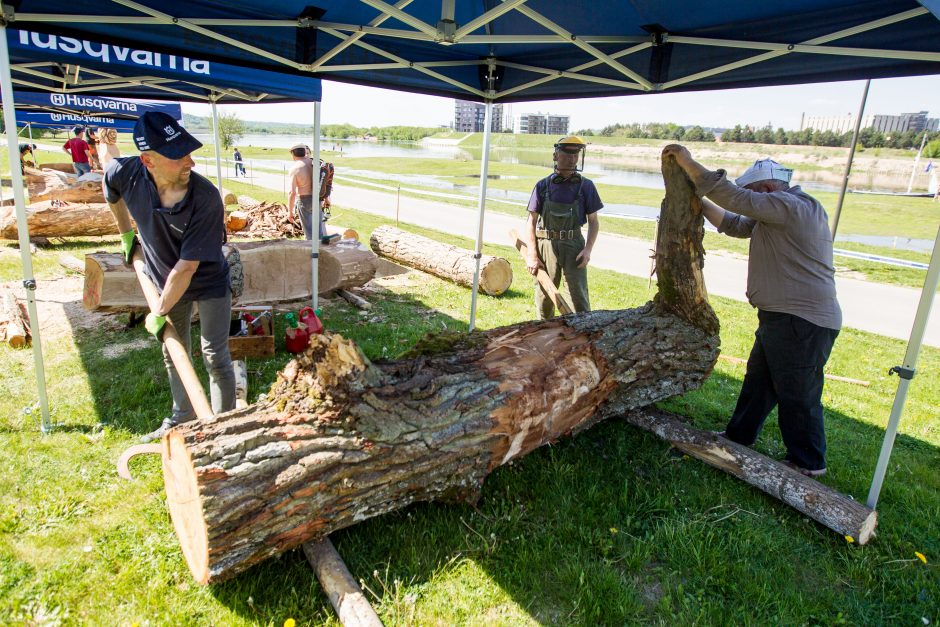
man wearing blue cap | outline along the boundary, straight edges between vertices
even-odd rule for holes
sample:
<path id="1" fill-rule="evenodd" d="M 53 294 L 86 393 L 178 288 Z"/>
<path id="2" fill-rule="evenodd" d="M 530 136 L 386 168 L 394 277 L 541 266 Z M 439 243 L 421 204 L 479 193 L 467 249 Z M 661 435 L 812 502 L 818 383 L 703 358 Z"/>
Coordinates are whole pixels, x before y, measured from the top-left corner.
<path id="1" fill-rule="evenodd" d="M 231 310 L 229 269 L 221 250 L 225 240 L 224 209 L 218 190 L 206 178 L 192 171 L 195 164 L 189 154 L 203 146 L 170 116 L 159 112 L 146 112 L 134 127 L 134 140 L 140 156 L 113 159 L 106 170 L 103 183 L 104 193 L 121 232 L 122 250 L 128 263 L 139 240 L 145 261 L 145 271 L 161 292 L 158 310 L 147 315 L 145 327 L 160 341 L 166 319 L 170 319 L 187 349 L 191 349 L 191 319 L 194 302 L 199 305 L 202 356 L 210 378 L 210 395 L 213 412 L 218 413 L 234 409 L 235 379 L 228 344 Z M 165 346 L 163 351 L 173 399 L 172 415 L 164 420 L 158 429 L 142 438 L 145 442 L 157 439 L 177 424 L 194 418 L 194 410 Z M 131 218 L 136 222 L 140 240 L 134 234 Z"/>
<path id="2" fill-rule="evenodd" d="M 694 160 L 686 148 L 671 144 L 663 149 L 663 159 L 671 155 L 689 176 L 702 198 L 704 217 L 721 232 L 733 237 L 750 238 L 748 265 L 747 298 L 758 311 L 758 327 L 736 407 L 723 435 L 731 440 L 749 446 L 755 442 L 768 414 L 778 406 L 778 422 L 787 453 L 784 462 L 810 477 L 826 474 L 824 416 L 821 401 L 825 366 L 843 321 L 835 287 L 832 237 L 826 212 L 817 200 L 789 182 L 793 171 L 770 159 L 759 160 L 732 184 L 723 170 L 711 171 Z"/>

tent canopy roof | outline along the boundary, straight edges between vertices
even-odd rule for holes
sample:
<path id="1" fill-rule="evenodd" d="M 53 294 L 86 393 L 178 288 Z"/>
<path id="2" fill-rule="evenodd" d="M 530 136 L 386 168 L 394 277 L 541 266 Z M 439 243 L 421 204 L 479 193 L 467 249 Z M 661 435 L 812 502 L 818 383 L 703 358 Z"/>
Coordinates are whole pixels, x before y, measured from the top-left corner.
<path id="1" fill-rule="evenodd" d="M 242 68 L 219 62 L 208 62 L 186 52 L 158 53 L 135 46 L 111 45 L 105 33 L 98 39 L 91 36 L 73 37 L 9 28 L 7 34 L 11 63 L 11 78 L 16 89 L 23 92 L 53 92 L 80 96 L 87 95 L 198 102 L 243 103 L 298 102 L 320 101 L 321 97 L 321 84 L 319 79 L 309 76 L 282 75 L 275 71 Z"/>
<path id="2" fill-rule="evenodd" d="M 220 2 L 216 0 L 17 0 L 6 11 L 13 27 L 148 49 L 166 55 L 185 50 L 194 57 L 220 63 L 472 100 L 504 102 L 731 88 L 940 73 L 940 0 L 795 0 L 773 3 L 738 0 L 459 0 L 399 0 L 395 5 L 381 0 L 301 0 Z"/>

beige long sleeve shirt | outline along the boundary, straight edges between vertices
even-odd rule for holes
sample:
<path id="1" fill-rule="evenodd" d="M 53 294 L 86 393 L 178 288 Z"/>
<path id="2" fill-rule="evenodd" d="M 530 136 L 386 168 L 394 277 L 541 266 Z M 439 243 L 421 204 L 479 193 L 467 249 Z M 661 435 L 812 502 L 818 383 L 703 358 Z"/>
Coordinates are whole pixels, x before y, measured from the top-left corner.
<path id="1" fill-rule="evenodd" d="M 819 326 L 839 330 L 842 324 L 842 313 L 837 298 L 834 276 L 833 245 L 826 211 L 818 201 L 795 186 L 786 191 L 768 193 L 754 192 L 728 182 L 724 169 L 700 176 L 695 182 L 697 191 L 727 211 L 717 230 L 730 236 L 750 239 L 748 264 L 747 297 L 751 305 L 762 310 L 787 313 L 803 318 Z"/>

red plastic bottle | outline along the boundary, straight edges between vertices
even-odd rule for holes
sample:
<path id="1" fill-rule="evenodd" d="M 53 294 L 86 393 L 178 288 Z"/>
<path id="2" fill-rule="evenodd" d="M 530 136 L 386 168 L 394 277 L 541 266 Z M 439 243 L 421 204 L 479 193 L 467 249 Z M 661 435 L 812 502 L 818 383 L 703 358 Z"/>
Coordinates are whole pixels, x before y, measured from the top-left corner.
<path id="1" fill-rule="evenodd" d="M 309 346 L 309 334 L 304 324 L 298 323 L 293 313 L 289 313 L 284 317 L 287 319 L 288 325 L 285 330 L 285 347 L 288 352 L 296 354 L 304 351 Z"/>
<path id="2" fill-rule="evenodd" d="M 318 317 L 316 312 L 310 307 L 305 307 L 299 311 L 299 321 L 306 326 L 309 335 L 318 334 L 322 334 L 324 330 L 323 324 Z"/>

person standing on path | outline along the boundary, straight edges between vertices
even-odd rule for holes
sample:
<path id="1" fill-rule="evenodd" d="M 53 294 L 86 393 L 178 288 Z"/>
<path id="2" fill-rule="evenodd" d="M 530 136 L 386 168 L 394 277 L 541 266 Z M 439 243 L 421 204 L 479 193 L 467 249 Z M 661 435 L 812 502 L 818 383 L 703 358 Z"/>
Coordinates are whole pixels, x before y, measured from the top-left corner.
<path id="1" fill-rule="evenodd" d="M 84 129 L 81 127 L 73 127 L 73 137 L 63 145 L 63 151 L 71 156 L 73 168 L 75 172 L 79 177 L 91 171 L 90 158 L 91 153 L 89 145 L 82 139 Z"/>
<path id="2" fill-rule="evenodd" d="M 191 349 L 191 321 L 194 303 L 198 304 L 202 355 L 209 375 L 211 404 L 214 414 L 234 409 L 235 400 L 235 377 L 228 344 L 231 315 L 231 295 L 228 265 L 221 251 L 225 240 L 224 207 L 217 188 L 205 178 L 192 170 L 195 166 L 191 153 L 203 146 L 170 116 L 159 112 L 148 112 L 139 118 L 133 134 L 140 156 L 113 159 L 105 174 L 103 184 L 104 194 L 119 227 L 125 260 L 129 262 L 138 241 L 132 228 L 131 217 L 136 221 L 147 274 L 160 291 L 159 309 L 147 315 L 145 326 L 161 343 L 166 318 L 170 319 L 188 353 Z M 154 431 L 142 438 L 145 443 L 157 439 L 179 423 L 192 420 L 195 414 L 187 393 L 165 345 L 163 353 L 173 399 L 172 414 Z"/>
<path id="3" fill-rule="evenodd" d="M 290 171 L 290 190 L 288 198 L 288 207 L 300 216 L 302 228 L 306 239 L 311 241 L 313 237 L 313 206 L 312 161 L 308 154 L 308 147 L 303 144 L 296 144 L 289 149 L 294 163 Z M 324 231 L 321 221 L 319 235 L 323 237 Z"/>
<path id="4" fill-rule="evenodd" d="M 527 253 L 526 262 L 528 272 L 535 276 L 540 266 L 544 267 L 555 286 L 559 286 L 563 274 L 576 312 L 590 311 L 587 272 L 592 250 L 599 232 L 597 212 L 604 206 L 593 182 L 580 174 L 578 164 L 580 159 L 582 166 L 586 143 L 578 136 L 568 136 L 559 140 L 554 146 L 553 160 L 555 165 L 553 173 L 535 185 L 529 200 L 526 230 Z M 535 301 L 540 320 L 554 317 L 554 303 L 536 281 L 535 288 Z M 586 222 L 588 226 L 587 242 L 583 236 L 581 229 Z"/>
<path id="5" fill-rule="evenodd" d="M 245 176 L 245 170 L 242 155 L 236 146 L 233 153 L 233 157 L 235 165 L 235 176 L 237 177 L 240 175 Z"/>
<path id="6" fill-rule="evenodd" d="M 704 217 L 721 232 L 733 237 L 750 238 L 747 287 L 748 301 L 757 309 L 759 322 L 737 405 L 722 435 L 745 446 L 753 445 L 771 409 L 778 406 L 778 422 L 787 453 L 783 462 L 814 478 L 826 473 L 826 444 L 822 398 L 825 366 L 842 324 L 842 314 L 835 290 L 832 237 L 827 214 L 819 202 L 796 186 L 789 185 L 793 171 L 770 159 L 759 160 L 732 184 L 723 170 L 711 171 L 694 160 L 686 148 L 675 144 L 664 147 L 663 159 L 672 155 L 691 179 L 702 198 Z"/>

